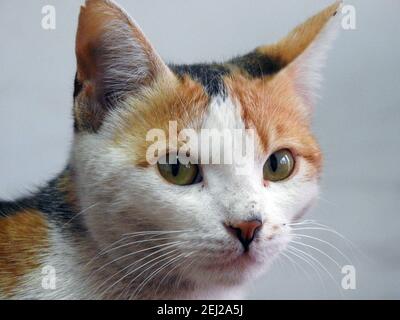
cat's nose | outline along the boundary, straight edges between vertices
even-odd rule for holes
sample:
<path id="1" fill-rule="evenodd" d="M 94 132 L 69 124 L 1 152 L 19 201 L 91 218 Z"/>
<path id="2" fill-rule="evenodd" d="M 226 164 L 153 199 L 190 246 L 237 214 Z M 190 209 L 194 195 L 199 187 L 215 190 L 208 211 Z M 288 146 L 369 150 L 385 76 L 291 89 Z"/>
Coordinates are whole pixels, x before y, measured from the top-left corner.
<path id="1" fill-rule="evenodd" d="M 232 223 L 228 225 L 228 229 L 229 227 L 237 237 L 242 244 L 245 250 L 246 251 L 248 251 L 249 247 L 249 246 L 253 240 L 257 231 L 261 228 L 262 224 L 261 220 L 259 219 L 252 219 L 254 220 L 244 221 L 239 221 L 235 223 Z"/>

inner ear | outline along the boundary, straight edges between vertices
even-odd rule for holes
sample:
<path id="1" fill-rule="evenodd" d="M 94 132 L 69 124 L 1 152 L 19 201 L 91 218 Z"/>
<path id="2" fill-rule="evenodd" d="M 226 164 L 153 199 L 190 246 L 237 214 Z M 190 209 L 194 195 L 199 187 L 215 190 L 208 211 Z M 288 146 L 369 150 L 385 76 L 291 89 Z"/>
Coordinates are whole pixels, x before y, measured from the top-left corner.
<path id="1" fill-rule="evenodd" d="M 169 69 L 155 51 L 140 29 L 124 11 L 111 1 L 101 0 L 88 0 L 81 8 L 76 38 L 76 48 L 77 70 L 74 93 L 77 107 L 75 111 L 77 126 L 81 126 L 96 129 L 100 126 L 106 111 L 113 108 L 119 101 L 128 95 L 137 95 L 146 87 L 150 86 L 158 77 L 169 73 Z"/>

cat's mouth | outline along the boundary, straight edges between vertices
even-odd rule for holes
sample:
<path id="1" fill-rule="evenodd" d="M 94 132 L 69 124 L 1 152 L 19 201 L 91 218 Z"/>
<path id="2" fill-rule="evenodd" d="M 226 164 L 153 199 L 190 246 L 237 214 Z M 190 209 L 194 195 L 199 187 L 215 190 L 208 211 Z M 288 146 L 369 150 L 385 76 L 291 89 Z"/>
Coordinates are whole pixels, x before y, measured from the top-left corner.
<path id="1" fill-rule="evenodd" d="M 284 237 L 277 237 L 267 243 L 262 243 L 257 240 L 251 245 L 249 249 L 242 249 L 239 253 L 237 250 L 233 250 L 228 253 L 222 253 L 213 259 L 210 260 L 207 264 L 203 265 L 204 270 L 216 272 L 241 272 L 268 264 L 269 259 L 272 261 L 282 250 L 284 250 L 289 240 Z"/>
<path id="2" fill-rule="evenodd" d="M 233 257 L 231 256 L 222 256 L 218 259 L 214 260 L 213 262 L 208 264 L 204 267 L 206 270 L 215 271 L 240 270 L 242 270 L 261 263 L 260 260 L 255 257 L 251 252 L 247 251 L 243 251 L 243 252 Z"/>

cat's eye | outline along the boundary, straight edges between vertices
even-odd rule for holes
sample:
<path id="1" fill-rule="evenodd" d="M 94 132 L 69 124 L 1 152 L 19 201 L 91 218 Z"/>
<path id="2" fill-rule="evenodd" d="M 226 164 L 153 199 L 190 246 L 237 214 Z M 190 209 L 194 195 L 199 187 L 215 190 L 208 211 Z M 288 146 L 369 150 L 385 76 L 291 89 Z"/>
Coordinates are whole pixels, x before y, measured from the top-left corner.
<path id="1" fill-rule="evenodd" d="M 282 149 L 271 154 L 267 161 L 265 163 L 263 168 L 263 172 L 264 180 L 272 181 L 274 182 L 283 180 L 287 178 L 292 174 L 294 167 L 295 163 L 294 158 L 290 150 L 286 149 Z"/>
<path id="2" fill-rule="evenodd" d="M 160 160 L 157 164 L 158 169 L 162 177 L 169 182 L 174 184 L 183 186 L 185 185 L 189 185 L 201 182 L 202 178 L 199 166 L 195 164 L 187 163 L 189 164 L 182 164 L 178 158 L 175 164 L 168 164 L 168 155 L 161 164 Z"/>

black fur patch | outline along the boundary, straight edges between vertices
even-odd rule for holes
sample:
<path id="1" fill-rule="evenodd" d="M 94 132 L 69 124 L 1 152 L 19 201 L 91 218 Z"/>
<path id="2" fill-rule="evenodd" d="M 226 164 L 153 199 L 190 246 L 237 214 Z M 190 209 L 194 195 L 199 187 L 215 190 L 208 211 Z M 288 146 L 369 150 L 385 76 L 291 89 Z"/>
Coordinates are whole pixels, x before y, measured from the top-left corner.
<path id="1" fill-rule="evenodd" d="M 213 63 L 208 64 L 176 65 L 169 66 L 177 75 L 181 77 L 186 74 L 196 81 L 197 81 L 202 85 L 209 96 L 213 96 L 220 95 L 224 97 L 226 96 L 226 90 L 223 79 L 223 76 L 229 74 L 229 69 L 225 66 L 221 64 Z"/>
<path id="2" fill-rule="evenodd" d="M 245 55 L 237 57 L 233 59 L 228 63 L 230 63 L 237 66 L 243 70 L 249 75 L 254 78 L 259 78 L 265 76 L 274 74 L 278 72 L 283 66 L 281 62 L 276 59 L 273 59 L 264 54 L 262 54 L 256 51 L 253 51 Z"/>
<path id="3" fill-rule="evenodd" d="M 75 74 L 74 83 L 74 87 L 73 96 L 74 98 L 78 96 L 78 95 L 82 89 L 82 83 L 78 80 L 77 75 L 78 74 Z"/>
<path id="4" fill-rule="evenodd" d="M 22 211 L 25 209 L 35 209 L 36 205 L 36 204 L 33 198 L 22 198 L 15 201 L 0 201 L 0 218 L 9 216 L 17 212 Z"/>
<path id="5" fill-rule="evenodd" d="M 59 179 L 70 171 L 72 169 L 66 168 L 60 175 L 49 182 L 35 197 L 37 204 L 37 209 L 47 215 L 48 219 L 55 222 L 59 227 L 71 229 L 79 231 L 87 231 L 87 230 L 83 223 L 79 214 L 73 206 L 66 201 L 67 195 L 60 190 L 58 185 Z"/>
<path id="6" fill-rule="evenodd" d="M 88 231 L 80 219 L 79 213 L 66 201 L 66 196 L 57 186 L 59 179 L 70 169 L 66 168 L 60 175 L 49 182 L 37 193 L 29 197 L 21 198 L 11 202 L 9 201 L 0 201 L 0 218 L 5 217 L 24 210 L 33 209 L 37 210 L 45 214 L 47 218 L 58 226 L 64 229 L 83 231 Z"/>

